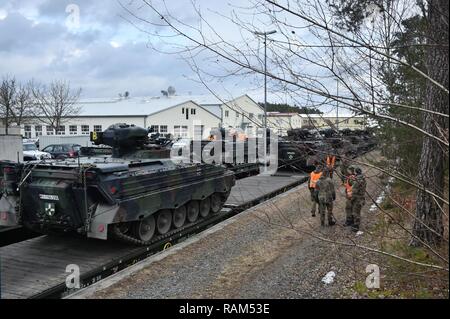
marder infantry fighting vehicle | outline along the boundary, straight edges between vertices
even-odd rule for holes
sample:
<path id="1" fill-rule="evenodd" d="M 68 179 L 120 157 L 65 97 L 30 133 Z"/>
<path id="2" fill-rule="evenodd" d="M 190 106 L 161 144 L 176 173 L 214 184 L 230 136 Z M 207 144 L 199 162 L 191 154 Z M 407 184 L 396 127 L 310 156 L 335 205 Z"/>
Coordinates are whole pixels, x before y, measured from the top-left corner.
<path id="1" fill-rule="evenodd" d="M 103 132 L 92 133 L 91 138 L 94 143 L 112 146 L 113 153 L 111 157 L 86 158 L 30 164 L 7 165 L 3 173 L 7 178 L 8 192 L 0 201 L 0 209 L 7 213 L 0 221 L 0 225 L 12 220 L 33 230 L 44 233 L 55 232 L 76 232 L 91 238 L 108 239 L 111 235 L 139 244 L 149 244 L 159 236 L 166 234 L 172 230 L 192 225 L 212 214 L 219 212 L 224 204 L 235 181 L 233 173 L 220 166 L 204 164 L 178 164 L 166 158 L 155 158 L 154 146 L 148 144 L 148 131 L 138 127 L 122 124 L 112 126 Z"/>

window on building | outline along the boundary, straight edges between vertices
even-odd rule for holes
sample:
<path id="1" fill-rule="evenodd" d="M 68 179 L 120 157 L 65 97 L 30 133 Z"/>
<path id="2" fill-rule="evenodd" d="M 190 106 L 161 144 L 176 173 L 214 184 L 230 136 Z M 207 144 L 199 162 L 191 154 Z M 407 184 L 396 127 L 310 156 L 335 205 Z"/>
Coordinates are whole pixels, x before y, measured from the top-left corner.
<path id="1" fill-rule="evenodd" d="M 225 117 L 229 117 L 229 112 L 227 109 L 225 112 Z"/>
<path id="2" fill-rule="evenodd" d="M 77 126 L 75 125 L 70 125 L 69 128 L 69 134 L 72 135 L 77 135 L 78 131 L 77 130 Z"/>
<path id="3" fill-rule="evenodd" d="M 253 113 L 249 113 L 249 117 L 251 120 L 254 116 L 254 114 Z"/>
<path id="4" fill-rule="evenodd" d="M 189 120 L 189 108 L 186 108 L 186 120 Z"/>
<path id="5" fill-rule="evenodd" d="M 196 109 L 194 108 L 192 109 L 191 110 L 191 115 L 196 115 Z"/>
<path id="6" fill-rule="evenodd" d="M 24 128 L 24 134 L 25 138 L 31 138 L 31 126 L 29 125 L 25 125 Z"/>
<path id="7" fill-rule="evenodd" d="M 347 119 L 345 120 L 344 121 L 345 124 L 349 124 L 349 119 Z"/>
<path id="8" fill-rule="evenodd" d="M 179 126 L 174 126 L 174 137 L 180 137 L 181 135 L 181 127 Z"/>
<path id="9" fill-rule="evenodd" d="M 102 125 L 94 125 L 94 132 L 102 132 Z"/>
<path id="10" fill-rule="evenodd" d="M 185 108 L 182 108 L 182 114 L 185 114 Z"/>
<path id="11" fill-rule="evenodd" d="M 181 137 L 188 137 L 188 126 L 182 126 L 181 131 Z"/>
<path id="12" fill-rule="evenodd" d="M 237 111 L 234 113 L 236 113 L 236 117 L 239 117 L 240 115 L 241 114 Z"/>
<path id="13" fill-rule="evenodd" d="M 160 127 L 160 131 L 158 132 L 163 133 L 168 133 L 168 126 L 166 125 L 161 125 Z"/>
<path id="14" fill-rule="evenodd" d="M 89 125 L 81 125 L 81 134 L 84 135 L 89 135 L 90 132 Z"/>
<path id="15" fill-rule="evenodd" d="M 65 135 L 65 126 L 59 126 L 56 133 L 58 134 L 56 135 Z"/>
<path id="16" fill-rule="evenodd" d="M 260 118 L 260 121 L 263 117 L 263 115 L 262 114 L 258 114 L 257 116 L 259 120 Z"/>
<path id="17" fill-rule="evenodd" d="M 188 126 L 174 126 L 174 136 L 177 137 L 188 137 Z"/>
<path id="18" fill-rule="evenodd" d="M 54 130 L 52 126 L 46 126 L 46 134 L 49 135 L 54 135 Z"/>
<path id="19" fill-rule="evenodd" d="M 35 136 L 37 137 L 42 136 L 42 126 L 40 125 L 36 125 L 35 128 Z"/>
<path id="20" fill-rule="evenodd" d="M 159 126 L 157 125 L 151 125 L 151 127 L 150 127 L 152 131 L 152 132 L 157 133 L 159 132 Z"/>

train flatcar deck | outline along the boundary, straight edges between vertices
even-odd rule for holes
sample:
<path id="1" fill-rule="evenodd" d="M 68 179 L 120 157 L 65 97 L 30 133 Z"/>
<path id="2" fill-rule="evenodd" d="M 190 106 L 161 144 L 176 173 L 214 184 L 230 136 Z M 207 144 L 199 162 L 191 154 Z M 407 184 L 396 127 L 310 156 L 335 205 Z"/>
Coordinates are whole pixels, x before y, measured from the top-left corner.
<path id="1" fill-rule="evenodd" d="M 87 286 L 145 258 L 162 248 L 169 243 L 174 243 L 181 239 L 196 233 L 228 217 L 298 185 L 306 180 L 308 176 L 299 174 L 290 176 L 268 176 L 258 175 L 238 180 L 233 188 L 222 212 L 186 231 L 167 238 L 162 242 L 148 247 L 138 247 L 113 241 L 87 240 L 89 239 L 61 236 L 44 236 L 17 243 L 0 248 L 0 266 L 1 298 L 57 298 L 71 293 L 66 288 L 65 280 L 69 274 L 66 270 L 67 265 L 77 265 L 80 271 L 81 287 Z"/>

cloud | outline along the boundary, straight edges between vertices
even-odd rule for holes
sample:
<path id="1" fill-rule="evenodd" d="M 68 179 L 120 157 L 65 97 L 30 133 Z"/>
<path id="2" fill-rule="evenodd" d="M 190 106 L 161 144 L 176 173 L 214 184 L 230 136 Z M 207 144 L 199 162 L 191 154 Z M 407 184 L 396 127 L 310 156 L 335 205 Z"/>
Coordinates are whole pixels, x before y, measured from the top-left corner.
<path id="1" fill-rule="evenodd" d="M 64 0 L 60 1 L 44 0 L 10 0 L 0 6 L 0 77 L 9 73 L 24 82 L 33 79 L 45 83 L 58 79 L 70 80 L 72 87 L 82 87 L 84 96 L 94 97 L 107 96 L 116 96 L 119 92 L 129 91 L 133 95 L 159 95 L 161 90 L 173 85 L 180 94 L 190 92 L 194 94 L 209 93 L 203 86 L 188 79 L 195 77 L 187 64 L 176 55 L 166 55 L 151 49 L 148 45 L 149 40 L 158 40 L 138 30 L 122 17 L 128 15 L 118 1 L 102 0 Z M 178 18 L 188 22 L 194 22 L 195 13 L 184 8 L 189 3 L 177 2 L 171 6 L 178 14 Z M 65 12 L 69 4 L 76 4 L 79 9 L 79 28 L 68 27 L 67 20 L 71 12 Z M 130 0 L 121 0 L 123 4 L 146 15 L 146 9 L 138 7 L 143 2 Z M 245 93 L 242 82 L 236 87 L 230 87 L 230 91 L 239 91 L 238 95 Z M 156 22 L 159 17 L 153 17 Z"/>

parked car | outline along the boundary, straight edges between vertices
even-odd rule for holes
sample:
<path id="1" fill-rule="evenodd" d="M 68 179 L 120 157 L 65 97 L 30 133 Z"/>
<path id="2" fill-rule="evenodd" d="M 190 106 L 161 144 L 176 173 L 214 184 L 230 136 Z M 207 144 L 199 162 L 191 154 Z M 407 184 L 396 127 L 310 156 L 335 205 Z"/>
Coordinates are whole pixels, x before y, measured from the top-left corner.
<path id="1" fill-rule="evenodd" d="M 46 159 L 50 159 L 53 157 L 48 152 L 40 151 L 38 149 L 35 143 L 26 142 L 28 143 L 23 143 L 23 157 L 24 161 L 41 160 Z"/>
<path id="2" fill-rule="evenodd" d="M 44 152 L 47 152 L 51 154 L 52 158 L 56 159 L 75 158 L 79 156 L 81 145 L 77 144 L 54 144 L 48 146 L 43 149 Z"/>

